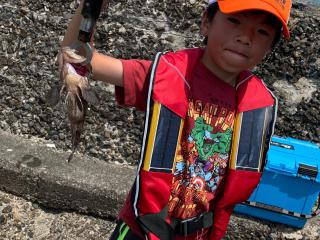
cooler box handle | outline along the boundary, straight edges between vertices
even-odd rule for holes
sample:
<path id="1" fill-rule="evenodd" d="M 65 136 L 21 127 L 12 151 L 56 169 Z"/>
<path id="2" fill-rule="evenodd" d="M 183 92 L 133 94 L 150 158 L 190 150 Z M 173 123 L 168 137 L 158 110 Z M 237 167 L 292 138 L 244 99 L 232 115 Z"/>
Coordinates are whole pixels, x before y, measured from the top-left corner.
<path id="1" fill-rule="evenodd" d="M 313 166 L 308 165 L 300 163 L 298 169 L 298 176 L 306 176 L 313 180 L 317 180 L 316 179 L 318 175 L 318 168 Z"/>

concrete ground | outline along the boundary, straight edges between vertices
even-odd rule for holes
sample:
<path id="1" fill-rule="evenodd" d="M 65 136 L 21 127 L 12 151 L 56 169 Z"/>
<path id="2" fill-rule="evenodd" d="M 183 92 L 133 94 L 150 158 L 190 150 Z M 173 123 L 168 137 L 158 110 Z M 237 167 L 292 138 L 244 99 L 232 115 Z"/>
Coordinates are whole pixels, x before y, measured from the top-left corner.
<path id="1" fill-rule="evenodd" d="M 64 239 L 69 240 L 96 239 L 109 239 L 112 231 L 115 225 L 114 222 L 91 216 L 82 214 L 72 211 L 62 211 L 44 208 L 44 207 L 26 200 L 20 197 L 0 191 L 0 239 L 3 240 L 53 240 Z"/>

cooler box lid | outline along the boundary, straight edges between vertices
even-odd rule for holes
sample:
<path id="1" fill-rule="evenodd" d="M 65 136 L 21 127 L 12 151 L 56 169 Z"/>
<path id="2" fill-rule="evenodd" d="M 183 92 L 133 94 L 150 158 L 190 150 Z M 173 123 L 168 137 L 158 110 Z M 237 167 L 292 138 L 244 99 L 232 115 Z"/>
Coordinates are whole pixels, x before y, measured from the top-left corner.
<path id="1" fill-rule="evenodd" d="M 320 182 L 320 148 L 317 144 L 306 141 L 289 138 L 284 138 L 276 136 L 273 136 L 271 142 L 270 148 L 268 152 L 267 157 L 266 170 L 275 172 L 287 175 L 294 177 L 300 177 L 309 180 Z"/>

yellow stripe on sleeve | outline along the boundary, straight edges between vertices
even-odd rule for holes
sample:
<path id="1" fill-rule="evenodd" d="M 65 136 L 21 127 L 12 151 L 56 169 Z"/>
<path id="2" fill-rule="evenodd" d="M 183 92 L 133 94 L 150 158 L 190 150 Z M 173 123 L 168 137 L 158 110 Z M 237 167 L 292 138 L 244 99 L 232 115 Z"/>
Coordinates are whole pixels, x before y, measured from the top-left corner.
<path id="1" fill-rule="evenodd" d="M 143 168 L 145 171 L 149 171 L 151 162 L 154 145 L 154 142 L 157 130 L 159 115 L 160 117 L 161 104 L 158 102 L 154 102 L 153 107 L 151 123 L 150 127 L 149 134 L 146 151 Z"/>
<path id="2" fill-rule="evenodd" d="M 261 146 L 259 158 L 259 167 L 258 172 L 261 172 L 262 170 L 263 164 L 264 158 L 263 160 L 264 154 L 263 154 L 265 150 L 266 137 L 266 133 L 267 125 L 268 113 L 267 109 L 265 109 L 264 120 L 264 124 L 262 137 L 261 144 L 262 142 Z"/>
<path id="3" fill-rule="evenodd" d="M 242 121 L 243 113 L 238 113 L 236 117 L 234 126 L 233 135 L 232 145 L 231 154 L 229 165 L 229 168 L 232 169 L 236 169 L 237 157 L 238 153 L 239 143 L 240 138 Z"/>

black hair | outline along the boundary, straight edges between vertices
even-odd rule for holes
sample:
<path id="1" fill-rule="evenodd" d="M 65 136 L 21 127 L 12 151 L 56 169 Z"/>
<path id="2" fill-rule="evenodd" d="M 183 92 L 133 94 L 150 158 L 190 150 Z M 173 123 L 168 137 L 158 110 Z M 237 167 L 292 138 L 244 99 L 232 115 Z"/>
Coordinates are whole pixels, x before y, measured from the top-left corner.
<path id="1" fill-rule="evenodd" d="M 270 14 L 269 13 L 268 21 L 272 26 L 276 26 L 276 31 L 274 39 L 272 43 L 272 48 L 276 48 L 275 47 L 279 42 L 281 38 L 282 32 L 282 24 L 274 15 Z M 207 12 L 208 21 L 211 23 L 216 13 L 219 9 L 218 3 L 216 2 L 209 5 L 206 10 Z M 206 36 L 203 42 L 206 46 L 208 40 Z M 259 14 L 263 12 L 264 14 L 264 11 L 254 11 L 254 13 Z"/>
<path id="2" fill-rule="evenodd" d="M 218 3 L 216 2 L 211 4 L 207 7 L 207 9 L 206 10 L 209 23 L 210 21 L 211 23 L 216 13 L 219 9 Z M 208 39 L 208 37 L 206 36 L 203 41 L 204 44 L 207 45 Z"/>

